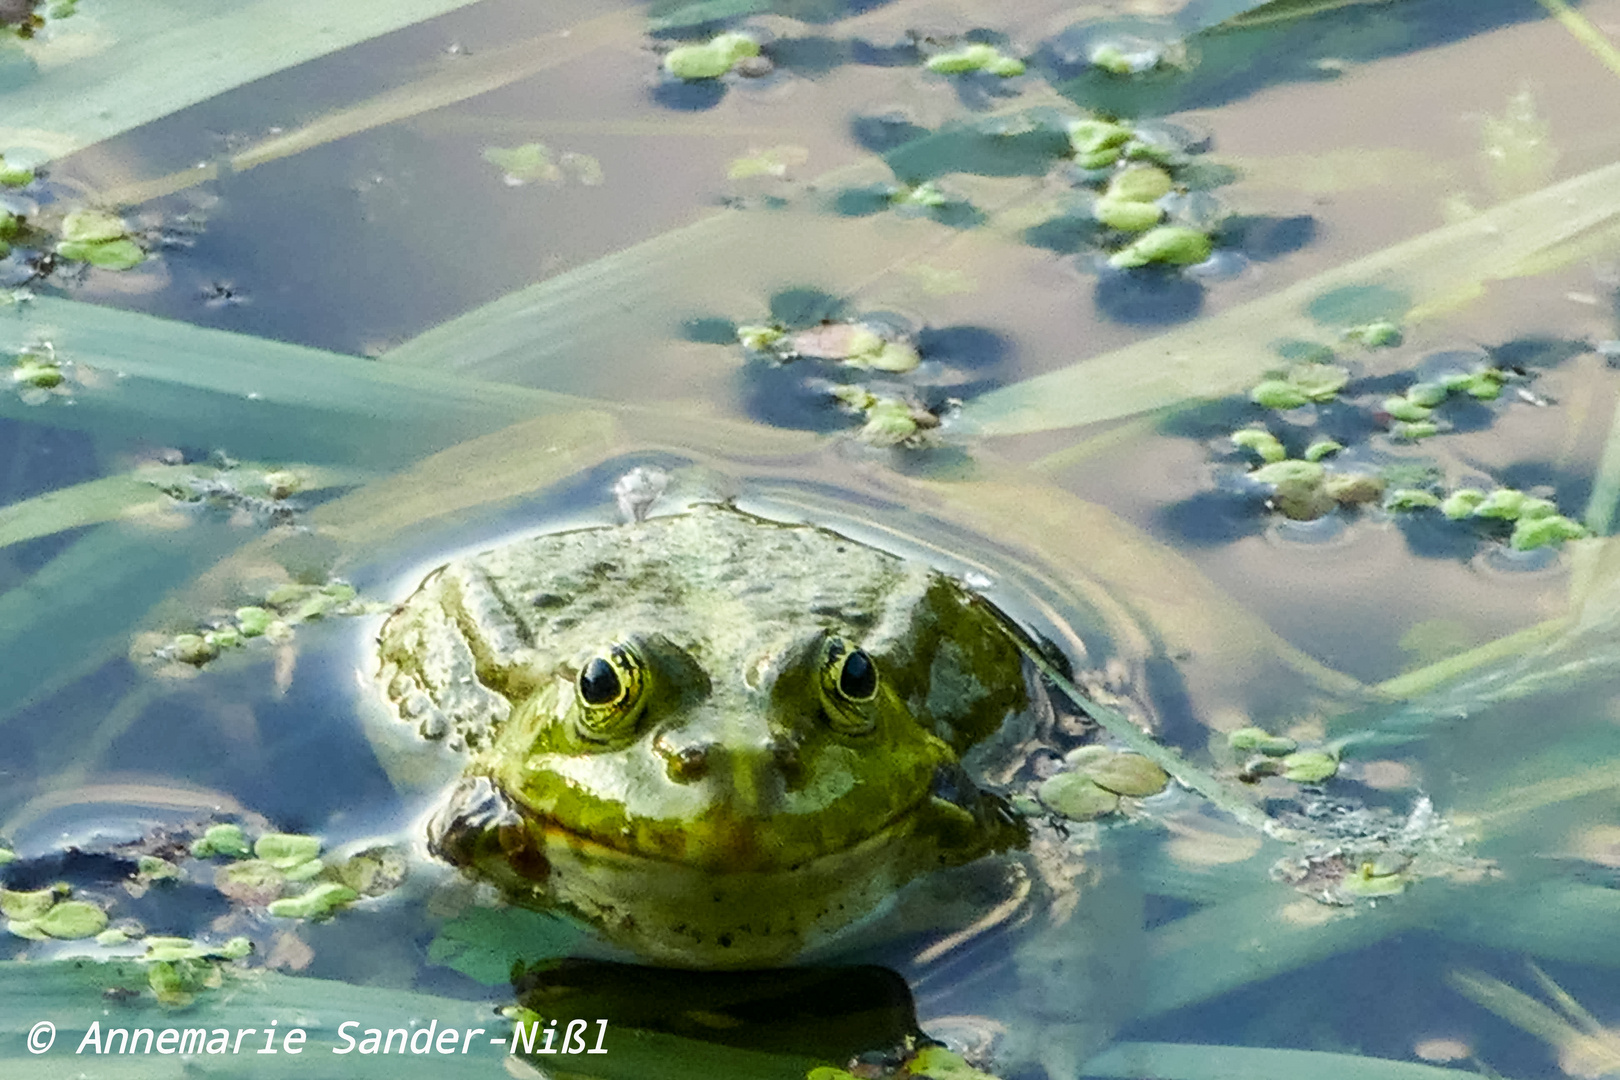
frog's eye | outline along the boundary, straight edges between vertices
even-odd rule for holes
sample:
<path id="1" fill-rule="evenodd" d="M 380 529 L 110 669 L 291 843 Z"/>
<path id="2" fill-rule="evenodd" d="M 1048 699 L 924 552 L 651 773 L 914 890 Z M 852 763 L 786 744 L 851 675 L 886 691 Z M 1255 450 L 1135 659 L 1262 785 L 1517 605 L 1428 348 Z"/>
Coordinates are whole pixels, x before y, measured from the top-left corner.
<path id="1" fill-rule="evenodd" d="M 617 643 L 606 652 L 592 658 L 581 667 L 576 678 L 576 693 L 581 704 L 580 723 L 586 737 L 602 739 L 623 733 L 638 717 L 645 694 L 646 667 L 639 655 L 628 644 Z"/>
<path id="2" fill-rule="evenodd" d="M 834 730 L 844 734 L 864 734 L 875 728 L 875 720 L 864 707 L 876 698 L 879 685 L 879 674 L 875 663 L 868 653 L 838 637 L 829 637 L 824 646 L 822 672 L 822 695 L 829 721 Z"/>

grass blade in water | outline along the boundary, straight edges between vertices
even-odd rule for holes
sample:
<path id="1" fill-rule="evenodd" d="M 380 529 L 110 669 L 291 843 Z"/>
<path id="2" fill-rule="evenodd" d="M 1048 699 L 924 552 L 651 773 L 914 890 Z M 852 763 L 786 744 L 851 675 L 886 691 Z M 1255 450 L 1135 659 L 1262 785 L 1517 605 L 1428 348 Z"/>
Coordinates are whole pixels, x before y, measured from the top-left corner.
<path id="1" fill-rule="evenodd" d="M 127 473 L 78 484 L 0 507 L 0 547 L 63 531 L 158 510 L 172 502 L 164 490 L 172 485 L 182 484 L 199 473 L 199 466 L 151 466 Z M 305 466 L 292 466 L 300 481 L 299 492 L 317 491 L 323 488 L 360 482 L 359 474 L 345 475 L 336 470 L 318 470 Z M 266 471 L 264 466 L 240 465 L 245 474 Z"/>
<path id="2" fill-rule="evenodd" d="M 463 6 L 473 0 L 351 0 L 335 5 L 323 0 L 246 0 L 224 5 L 206 0 L 122 0 L 91 6 L 55 23 L 48 35 L 28 46 L 29 63 L 12 61 L 5 74 L 26 78 L 25 83 L 0 95 L 0 149 L 31 165 L 59 157 L 275 72 Z"/>
<path id="3" fill-rule="evenodd" d="M 149 438 L 158 429 L 170 443 L 228 449 L 232 454 L 270 460 L 336 461 L 361 467 L 397 465 L 529 416 L 578 408 L 582 402 L 543 391 L 483 384 L 467 377 L 410 370 L 350 356 L 61 299 L 40 296 L 22 307 L 17 317 L 0 320 L 0 354 L 50 340 L 58 356 L 88 371 L 90 384 L 75 394 L 72 410 L 24 405 L 15 394 L 0 394 L 0 415 L 81 427 L 102 436 Z"/>
<path id="4" fill-rule="evenodd" d="M 963 408 L 967 428 L 989 435 L 1008 435 L 1083 425 L 1239 391 L 1277 362 L 1269 344 L 1281 338 L 1320 339 L 1324 332 L 1307 311 L 1311 303 L 1332 292 L 1373 284 L 1406 290 L 1413 305 L 1404 318 L 1410 322 L 1478 297 L 1488 282 L 1554 269 L 1576 252 L 1589 254 L 1595 237 L 1619 244 L 1620 164 L 1600 168 L 1289 286 L 1275 294 L 1138 343 L 984 395 Z"/>
<path id="5" fill-rule="evenodd" d="M 629 12 L 604 15 L 567 29 L 455 61 L 453 65 L 414 82 L 320 117 L 310 123 L 261 141 L 229 156 L 227 172 L 240 172 L 341 139 L 476 97 L 567 62 L 614 40 L 630 40 L 640 35 L 640 21 Z M 137 204 L 219 178 L 222 166 L 208 165 L 104 191 L 102 198 L 115 205 Z"/>
<path id="6" fill-rule="evenodd" d="M 110 658 L 127 652 L 131 627 L 164 595 L 242 541 L 241 531 L 222 526 L 202 527 L 155 537 L 150 531 L 123 524 L 106 524 L 78 540 L 18 586 L 0 596 L 0 654 L 7 658 L 0 670 L 0 716 L 9 719 L 18 703 L 27 700 L 62 670 L 80 665 L 85 657 L 100 654 Z"/>

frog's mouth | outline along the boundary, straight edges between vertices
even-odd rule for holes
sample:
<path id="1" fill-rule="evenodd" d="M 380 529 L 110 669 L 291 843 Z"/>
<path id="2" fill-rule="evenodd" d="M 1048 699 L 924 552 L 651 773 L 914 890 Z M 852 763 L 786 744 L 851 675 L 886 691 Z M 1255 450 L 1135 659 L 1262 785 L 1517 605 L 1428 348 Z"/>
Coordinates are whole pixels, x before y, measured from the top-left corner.
<path id="1" fill-rule="evenodd" d="M 927 792 L 916 801 L 833 847 L 801 845 L 790 853 L 754 824 L 717 832 L 700 846 L 706 858 L 692 859 L 685 844 L 681 850 L 651 850 L 635 843 L 633 835 L 604 836 L 586 833 L 514 802 L 489 776 L 464 776 L 427 827 L 429 852 L 454 865 L 543 884 L 551 873 L 551 853 L 560 847 L 605 861 L 684 867 L 711 874 L 748 873 L 799 873 L 857 850 L 891 849 L 910 840 L 921 862 L 939 866 L 958 865 L 992 851 L 1023 845 L 1028 839 L 1027 826 L 1002 798 L 980 789 L 959 765 L 940 765 Z"/>

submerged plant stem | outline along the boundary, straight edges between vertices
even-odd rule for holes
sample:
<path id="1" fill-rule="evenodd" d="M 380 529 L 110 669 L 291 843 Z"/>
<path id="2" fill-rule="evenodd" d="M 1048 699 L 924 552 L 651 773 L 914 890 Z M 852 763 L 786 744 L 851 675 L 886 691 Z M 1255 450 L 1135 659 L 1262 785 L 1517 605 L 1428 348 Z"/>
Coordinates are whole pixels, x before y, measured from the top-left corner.
<path id="1" fill-rule="evenodd" d="M 1574 37 L 1616 75 L 1620 77 L 1620 51 L 1582 14 L 1571 8 L 1565 0 L 1537 0 L 1541 5 Z"/>

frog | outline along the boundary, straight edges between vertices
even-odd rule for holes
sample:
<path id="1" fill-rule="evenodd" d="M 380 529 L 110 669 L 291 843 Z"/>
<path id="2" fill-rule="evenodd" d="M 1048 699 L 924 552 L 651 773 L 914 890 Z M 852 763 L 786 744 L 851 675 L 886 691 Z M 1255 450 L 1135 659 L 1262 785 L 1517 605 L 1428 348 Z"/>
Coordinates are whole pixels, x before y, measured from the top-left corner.
<path id="1" fill-rule="evenodd" d="M 639 961 L 659 966 L 718 970 L 770 968 L 832 951 L 913 880 L 1028 846 L 1030 826 L 974 767 L 1020 719 L 1050 708 L 1041 678 L 1028 659 L 1036 641 L 988 598 L 941 570 L 813 524 L 767 517 L 716 501 L 643 520 L 534 534 L 439 566 L 386 618 L 376 638 L 377 682 L 393 716 L 465 763 L 427 827 L 428 850 L 521 905 L 574 916 Z"/>

